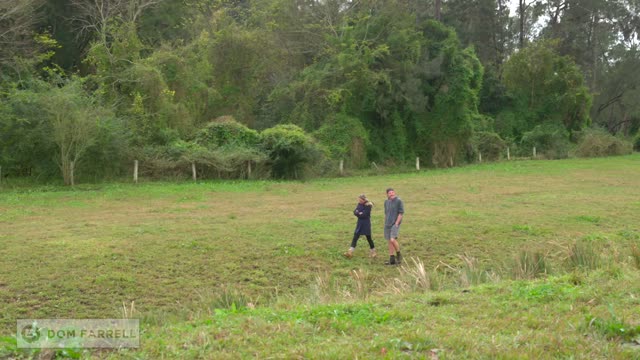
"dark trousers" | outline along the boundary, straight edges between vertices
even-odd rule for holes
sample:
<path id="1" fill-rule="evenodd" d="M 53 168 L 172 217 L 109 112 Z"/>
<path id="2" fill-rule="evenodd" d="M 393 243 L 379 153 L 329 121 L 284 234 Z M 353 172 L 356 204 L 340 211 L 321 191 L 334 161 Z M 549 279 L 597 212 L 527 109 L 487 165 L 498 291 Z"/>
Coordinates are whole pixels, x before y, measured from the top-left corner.
<path id="1" fill-rule="evenodd" d="M 375 246 L 373 241 L 371 235 L 365 235 L 371 249 L 374 249 Z M 357 242 L 360 236 L 359 234 L 354 234 L 354 236 L 351 245 L 352 248 L 355 248 L 357 244 Z"/>

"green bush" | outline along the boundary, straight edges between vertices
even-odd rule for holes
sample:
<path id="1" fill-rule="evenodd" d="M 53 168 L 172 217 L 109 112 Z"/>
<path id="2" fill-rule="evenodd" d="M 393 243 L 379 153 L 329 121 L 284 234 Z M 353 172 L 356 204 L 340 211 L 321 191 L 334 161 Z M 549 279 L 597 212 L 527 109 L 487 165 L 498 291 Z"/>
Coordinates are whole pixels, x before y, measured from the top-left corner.
<path id="1" fill-rule="evenodd" d="M 535 146 L 537 155 L 552 159 L 559 159 L 568 157 L 568 154 L 570 146 L 569 133 L 561 124 L 551 123 L 547 123 L 537 126 L 530 131 L 523 134 L 519 148 L 520 156 L 532 155 L 532 150 Z"/>
<path id="2" fill-rule="evenodd" d="M 369 145 L 369 135 L 359 119 L 343 114 L 338 114 L 330 117 L 313 135 L 328 151 L 329 157 L 336 160 L 341 159 L 345 159 L 348 165 L 355 167 L 360 167 L 367 163 L 367 158 L 366 152 Z"/>
<path id="3" fill-rule="evenodd" d="M 633 150 L 640 152 L 640 133 L 638 133 L 633 141 Z"/>
<path id="4" fill-rule="evenodd" d="M 93 181 L 98 182 L 107 179 L 112 179 L 121 176 L 131 169 L 131 163 L 128 158 L 130 134 L 127 130 L 123 120 L 113 116 L 105 117 L 103 122 L 98 122 L 94 140 L 90 146 L 86 150 L 85 160 L 82 164 L 83 171 L 80 175 L 80 180 Z"/>
<path id="5" fill-rule="evenodd" d="M 209 123 L 196 134 L 196 143 L 208 148 L 212 148 L 236 145 L 248 147 L 257 147 L 260 141 L 260 137 L 258 132 L 243 125 L 230 116 L 225 116 L 216 119 Z"/>
<path id="6" fill-rule="evenodd" d="M 469 161 L 475 161 L 478 157 L 478 153 L 482 154 L 482 160 L 495 161 L 500 159 L 501 155 L 506 150 L 506 143 L 497 133 L 482 131 L 480 132 L 476 132 L 472 137 L 470 143 L 471 152 L 469 155 Z"/>
<path id="7" fill-rule="evenodd" d="M 245 178 L 249 176 L 256 177 L 256 174 L 264 173 L 263 165 L 268 158 L 260 146 L 260 133 L 238 122 L 232 116 L 223 116 L 209 123 L 196 133 L 194 144 L 206 148 L 207 152 L 197 152 L 195 162 L 202 164 L 200 172 L 203 176 L 223 178 Z"/>
<path id="8" fill-rule="evenodd" d="M 312 138 L 299 127 L 291 124 L 282 124 L 265 130 L 261 133 L 262 141 L 262 145 L 268 156 L 273 178 L 288 179 L 298 179 L 302 178 L 304 174 L 305 166 L 315 159 L 321 156 L 318 146 L 314 143 Z"/>
<path id="9" fill-rule="evenodd" d="M 601 129 L 589 129 L 582 132 L 575 153 L 577 157 L 603 157 L 628 154 L 632 152 L 633 147 L 631 143 L 612 135 L 606 131 Z"/>

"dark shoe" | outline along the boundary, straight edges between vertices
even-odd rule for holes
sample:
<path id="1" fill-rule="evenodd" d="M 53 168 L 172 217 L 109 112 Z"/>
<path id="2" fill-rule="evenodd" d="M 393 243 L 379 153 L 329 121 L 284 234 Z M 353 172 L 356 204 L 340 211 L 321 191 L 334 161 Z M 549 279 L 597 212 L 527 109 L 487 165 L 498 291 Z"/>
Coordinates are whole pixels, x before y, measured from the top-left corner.
<path id="1" fill-rule="evenodd" d="M 399 264 L 401 263 L 403 258 L 402 257 L 400 254 L 397 254 L 396 257 L 396 263 Z"/>
<path id="2" fill-rule="evenodd" d="M 386 264 L 384 265 L 397 265 L 398 263 L 396 261 L 396 257 L 393 255 L 391 255 L 389 261 L 384 263 Z"/>

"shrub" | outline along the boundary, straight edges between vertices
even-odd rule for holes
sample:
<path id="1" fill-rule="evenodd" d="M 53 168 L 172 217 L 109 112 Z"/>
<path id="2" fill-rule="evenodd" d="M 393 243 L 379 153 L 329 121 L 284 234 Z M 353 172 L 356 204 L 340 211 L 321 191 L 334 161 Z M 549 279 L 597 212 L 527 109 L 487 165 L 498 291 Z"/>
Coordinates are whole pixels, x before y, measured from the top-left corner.
<path id="1" fill-rule="evenodd" d="M 546 123 L 537 126 L 532 130 L 523 134 L 520 146 L 521 155 L 525 156 L 531 153 L 532 149 L 535 147 L 538 154 L 550 159 L 556 159 L 567 158 L 570 144 L 569 135 L 567 131 L 562 125 L 553 123 Z"/>
<path id="2" fill-rule="evenodd" d="M 248 147 L 257 147 L 260 141 L 260 137 L 258 132 L 243 125 L 238 122 L 231 116 L 224 116 L 216 119 L 197 132 L 196 137 L 196 143 L 209 148 L 213 148 L 225 146 L 238 145 Z"/>
<path id="3" fill-rule="evenodd" d="M 197 152 L 195 161 L 203 165 L 201 172 L 207 177 L 236 178 L 255 177 L 255 170 L 262 171 L 262 166 L 265 162 L 267 157 L 260 147 L 260 134 L 256 131 L 245 126 L 229 116 L 224 116 L 216 119 L 197 132 L 194 143 L 207 149 L 207 152 Z"/>
<path id="4" fill-rule="evenodd" d="M 320 157 L 321 152 L 310 136 L 303 131 L 300 127 L 290 124 L 282 124 L 265 130 L 261 133 L 262 145 L 269 159 L 273 178 L 290 179 L 299 179 L 303 177 L 305 168 L 311 161 Z"/>
<path id="5" fill-rule="evenodd" d="M 633 150 L 640 152 L 640 133 L 638 133 L 634 139 L 633 142 Z"/>
<path id="6" fill-rule="evenodd" d="M 103 179 L 113 178 L 123 174 L 125 171 L 130 169 L 131 162 L 127 162 L 127 156 L 129 141 L 130 138 L 125 126 L 124 121 L 115 117 L 107 117 L 104 121 L 97 123 L 97 129 L 94 141 L 86 150 L 86 160 L 83 164 L 83 173 L 80 179 L 92 179 L 96 181 Z"/>
<path id="7" fill-rule="evenodd" d="M 356 167 L 360 167 L 367 163 L 367 158 L 366 151 L 369 144 L 369 135 L 359 119 L 343 114 L 338 114 L 330 117 L 313 135 L 328 150 L 329 156 L 333 159 L 345 159 L 348 165 Z"/>
<path id="8" fill-rule="evenodd" d="M 473 135 L 470 142 L 471 152 L 468 160 L 473 161 L 478 158 L 478 153 L 482 154 L 482 160 L 495 161 L 500 159 L 501 155 L 506 150 L 506 143 L 497 133 L 482 131 L 482 132 L 478 132 Z"/>
<path id="9" fill-rule="evenodd" d="M 588 129 L 581 134 L 576 151 L 576 156 L 581 157 L 602 157 L 628 154 L 632 152 L 632 144 L 629 142 L 614 136 L 601 129 Z"/>

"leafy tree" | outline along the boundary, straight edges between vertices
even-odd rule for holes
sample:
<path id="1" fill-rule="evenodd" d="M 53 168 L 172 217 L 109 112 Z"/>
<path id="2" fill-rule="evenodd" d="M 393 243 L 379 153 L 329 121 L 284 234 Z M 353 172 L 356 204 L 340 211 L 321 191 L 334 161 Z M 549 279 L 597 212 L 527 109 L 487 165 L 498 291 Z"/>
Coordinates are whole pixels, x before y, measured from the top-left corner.
<path id="1" fill-rule="evenodd" d="M 46 119 L 46 115 L 41 105 L 42 94 L 50 90 L 50 85 L 40 81 L 35 81 L 26 89 L 20 89 L 15 84 L 7 89 L 0 99 L 0 158 L 5 174 L 9 173 L 14 176 L 48 176 L 56 173 L 56 167 L 50 155 L 57 150 L 50 136 L 51 132 Z"/>
<path id="2" fill-rule="evenodd" d="M 57 147 L 56 161 L 61 171 L 65 185 L 74 185 L 74 172 L 85 152 L 95 142 L 99 123 L 109 116 L 108 112 L 97 105 L 94 99 L 85 94 L 77 80 L 73 80 L 63 87 L 54 87 L 42 96 L 40 100 L 47 120 L 50 125 L 52 138 Z"/>
<path id="3" fill-rule="evenodd" d="M 314 133 L 314 137 L 318 139 L 328 150 L 331 158 L 336 159 L 346 159 L 349 164 L 358 167 L 364 165 L 367 159 L 366 150 L 369 145 L 369 135 L 359 119 L 343 114 L 330 115 L 325 123 Z"/>
<path id="4" fill-rule="evenodd" d="M 507 112 L 512 111 L 517 121 L 510 123 L 504 123 L 509 117 L 498 116 L 496 126 L 500 128 L 503 136 L 519 138 L 524 132 L 531 130 L 534 126 L 547 122 L 562 124 L 567 131 L 578 131 L 590 123 L 589 113 L 591 105 L 591 96 L 584 82 L 583 75 L 573 61 L 568 57 L 558 55 L 553 42 L 539 41 L 513 55 L 504 66 L 504 79 L 507 89 L 513 97 L 513 104 Z"/>
<path id="5" fill-rule="evenodd" d="M 463 51 L 453 31 L 434 20 L 416 25 L 416 19 L 395 2 L 371 2 L 362 2 L 344 20 L 335 35 L 328 35 L 329 46 L 314 64 L 304 69 L 295 80 L 271 93 L 271 99 L 283 112 L 281 117 L 313 131 L 323 126 L 327 113 L 340 113 L 360 120 L 369 133 L 371 141 L 368 154 L 373 160 L 388 159 L 402 160 L 416 153 L 431 153 L 436 149 L 448 149 L 445 154 L 458 152 L 465 138 L 471 135 L 471 120 L 477 112 L 477 95 L 481 82 L 482 67 L 471 50 Z M 440 132 L 441 124 L 446 124 L 448 130 Z M 448 143 L 452 146 L 437 145 Z"/>
<path id="6" fill-rule="evenodd" d="M 433 145 L 433 163 L 439 166 L 453 166 L 455 157 L 461 150 L 463 145 L 472 134 L 473 122 L 477 115 L 478 97 L 482 81 L 483 68 L 471 49 L 460 51 L 455 34 L 452 32 L 443 50 L 443 63 L 441 67 L 444 73 L 443 80 L 437 90 L 431 119 L 419 127 L 419 132 L 428 137 Z"/>
<path id="7" fill-rule="evenodd" d="M 607 63 L 604 74 L 606 75 L 599 84 L 601 91 L 595 94 L 594 103 L 592 114 L 595 123 L 605 128 L 612 134 L 621 133 L 625 135 L 635 134 L 640 128 L 640 104 L 636 101 L 640 93 L 640 75 L 636 70 L 640 64 L 640 52 L 636 49 L 629 50 L 618 48 L 611 51 L 620 57 Z"/>
<path id="8" fill-rule="evenodd" d="M 473 46 L 480 61 L 486 67 L 490 66 L 494 69 L 499 69 L 506 57 L 509 46 L 509 35 L 508 31 L 509 21 L 509 12 L 505 0 L 451 0 L 445 3 L 446 7 L 443 18 L 445 24 L 454 27 L 463 46 Z"/>

